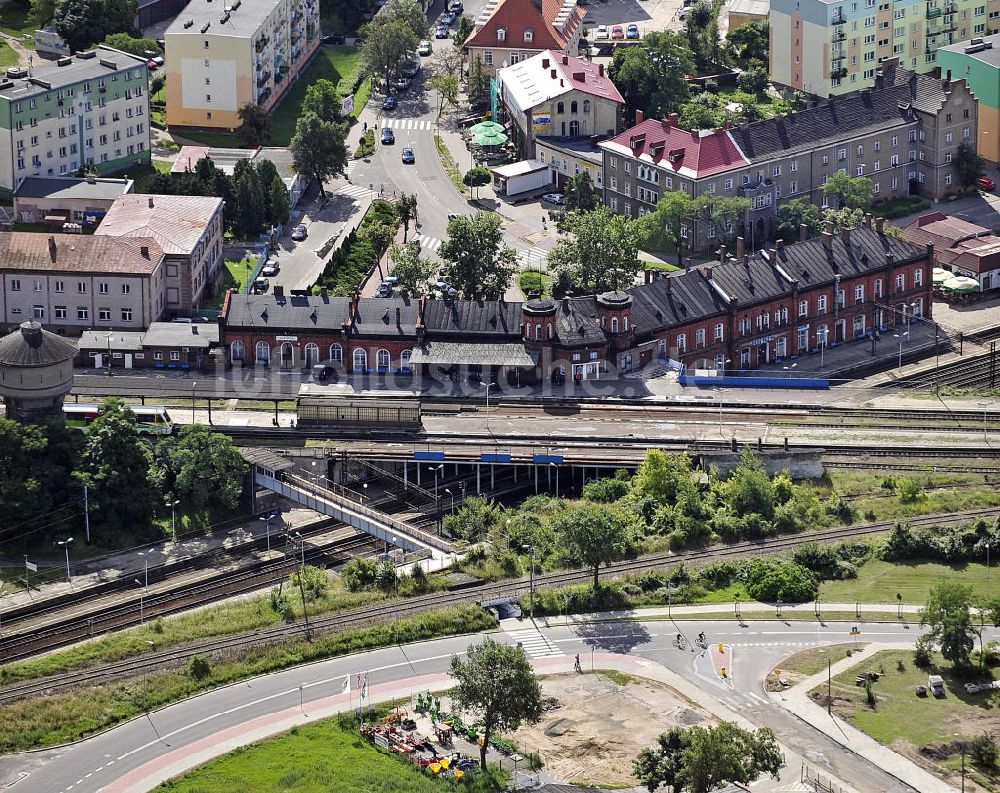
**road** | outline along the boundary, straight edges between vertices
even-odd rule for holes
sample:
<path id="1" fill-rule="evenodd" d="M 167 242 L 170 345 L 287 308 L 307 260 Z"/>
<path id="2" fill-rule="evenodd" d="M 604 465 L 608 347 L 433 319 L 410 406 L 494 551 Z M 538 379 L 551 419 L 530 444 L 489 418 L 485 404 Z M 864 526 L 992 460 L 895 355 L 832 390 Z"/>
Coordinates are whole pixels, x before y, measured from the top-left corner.
<path id="1" fill-rule="evenodd" d="M 453 654 L 462 652 L 475 637 L 449 638 L 329 660 L 224 687 L 165 708 L 70 747 L 0 758 L 0 787 L 25 775 L 14 788 L 50 793 L 148 789 L 159 780 L 263 735 L 279 713 L 297 710 L 301 697 L 303 713 L 310 714 L 310 705 L 338 693 L 344 676 L 368 669 L 373 693 L 388 696 L 408 685 L 423 687 L 439 682 Z M 787 749 L 821 770 L 848 781 L 861 791 L 900 793 L 911 789 L 842 747 L 766 698 L 759 681 L 784 657 L 804 647 L 845 641 L 845 623 L 821 625 L 771 621 L 739 627 L 730 622 L 681 623 L 681 628 L 664 621 L 587 624 L 540 629 L 547 641 L 526 639 L 524 629 L 533 635 L 531 624 L 524 620 L 514 636 L 502 631 L 494 634 L 498 640 L 512 643 L 519 638 L 537 663 L 580 654 L 585 666 L 593 653 L 600 664 L 602 653 L 622 654 L 664 665 L 691 686 L 682 693 L 699 702 L 713 700 L 756 724 L 773 728 Z M 733 685 L 726 685 L 716 677 L 706 656 L 676 649 L 672 644 L 675 631 L 705 630 L 710 640 L 734 645 Z M 874 641 L 910 641 L 913 632 L 898 624 L 867 624 L 864 639 Z M 798 764 L 789 758 L 785 783 L 798 776 Z M 131 785 L 113 784 L 127 775 Z"/>

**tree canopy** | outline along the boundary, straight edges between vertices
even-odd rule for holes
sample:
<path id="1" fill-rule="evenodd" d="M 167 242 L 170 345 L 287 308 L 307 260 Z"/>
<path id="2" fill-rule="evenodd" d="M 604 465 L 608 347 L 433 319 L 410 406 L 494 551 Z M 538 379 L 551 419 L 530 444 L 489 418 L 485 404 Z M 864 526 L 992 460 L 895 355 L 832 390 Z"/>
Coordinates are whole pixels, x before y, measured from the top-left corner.
<path id="1" fill-rule="evenodd" d="M 167 453 L 170 469 L 167 492 L 195 508 L 202 508 L 212 502 L 229 509 L 236 509 L 242 491 L 247 465 L 230 438 L 202 425 L 191 425 L 182 428 L 176 441 L 168 446 Z"/>
<path id="2" fill-rule="evenodd" d="M 985 160 L 978 155 L 974 145 L 964 142 L 956 149 L 952 163 L 955 169 L 959 185 L 964 188 L 969 188 L 975 186 L 978 179 L 983 176 L 985 168 Z"/>
<path id="3" fill-rule="evenodd" d="M 500 643 L 487 637 L 482 643 L 470 645 L 465 660 L 456 655 L 451 658 L 450 675 L 456 679 L 457 684 L 451 695 L 453 702 L 461 708 L 478 714 L 483 728 L 483 740 L 480 750 L 481 767 L 486 770 L 486 755 L 490 738 L 501 731 L 514 732 L 523 722 L 534 723 L 541 717 L 541 688 L 522 647 Z"/>
<path id="4" fill-rule="evenodd" d="M 252 147 L 263 146 L 271 135 L 273 126 L 270 115 L 266 109 L 256 103 L 248 102 L 240 107 L 237 113 L 240 123 L 236 130 L 236 135 L 244 145 Z"/>
<path id="5" fill-rule="evenodd" d="M 595 590 L 599 587 L 599 568 L 625 557 L 635 547 L 635 538 L 630 517 L 615 505 L 589 503 L 568 509 L 553 518 L 551 526 L 571 556 L 582 564 L 593 569 Z"/>
<path id="6" fill-rule="evenodd" d="M 592 180 L 588 171 L 584 170 L 568 179 L 564 187 L 564 206 L 566 211 L 582 210 L 588 212 L 597 208 L 601 203 L 599 193 L 595 190 Z"/>
<path id="7" fill-rule="evenodd" d="M 448 237 L 439 249 L 439 254 L 447 263 L 447 281 L 468 300 L 496 300 L 502 298 L 512 280 L 516 265 L 516 252 L 504 243 L 500 216 L 492 213 L 481 212 L 471 216 L 463 215 L 449 220 L 447 229 Z"/>
<path id="8" fill-rule="evenodd" d="M 972 605 L 972 590 L 970 586 L 954 582 L 942 582 L 931 589 L 925 606 L 920 613 L 921 625 L 930 628 L 924 637 L 938 645 L 943 656 L 954 665 L 959 667 L 968 665 L 972 650 L 974 649 L 976 632 L 972 624 L 970 609 Z"/>
<path id="9" fill-rule="evenodd" d="M 780 204 L 777 210 L 777 237 L 787 242 L 793 242 L 799 239 L 801 225 L 806 224 L 808 236 L 812 237 L 821 231 L 821 216 L 819 207 L 807 199 L 801 198 L 795 198 Z"/>
<path id="10" fill-rule="evenodd" d="M 322 198 L 326 198 L 324 184 L 326 180 L 345 172 L 348 158 L 345 125 L 324 120 L 310 113 L 297 119 L 295 131 L 289 146 L 296 172 L 309 175 L 317 182 Z"/>
<path id="11" fill-rule="evenodd" d="M 682 34 L 667 31 L 647 33 L 639 46 L 617 48 L 608 69 L 609 76 L 621 93 L 626 102 L 626 115 L 629 123 L 635 119 L 635 110 L 643 110 L 647 117 L 662 118 L 678 110 L 689 94 L 688 85 L 684 78 L 695 73 L 694 59 L 688 41 Z"/>
<path id="12" fill-rule="evenodd" d="M 422 257 L 418 246 L 414 244 L 394 245 L 389 249 L 389 255 L 394 263 L 391 274 L 398 279 L 398 285 L 400 289 L 412 295 L 420 294 L 433 274 L 434 270 L 434 262 L 429 259 Z"/>
<path id="13" fill-rule="evenodd" d="M 726 39 L 726 57 L 731 64 L 744 69 L 759 67 L 766 67 L 768 63 L 769 35 L 768 21 L 763 19 L 749 22 L 729 30 Z"/>
<path id="14" fill-rule="evenodd" d="M 867 211 L 871 206 L 874 194 L 871 180 L 863 176 L 852 177 L 842 171 L 838 171 L 829 176 L 826 182 L 820 189 L 825 197 L 835 199 L 839 207 Z"/>
<path id="15" fill-rule="evenodd" d="M 326 79 L 319 79 L 309 85 L 306 90 L 301 107 L 300 116 L 311 114 L 327 122 L 338 122 L 342 120 L 341 113 L 341 99 L 338 94 L 334 83 Z"/>
<path id="16" fill-rule="evenodd" d="M 641 233 L 635 220 L 611 211 L 607 206 L 601 206 L 591 212 L 575 211 L 566 215 L 559 226 L 568 234 L 559 239 L 548 260 L 551 267 L 558 273 L 565 273 L 564 277 L 581 293 L 592 294 L 612 290 L 623 290 L 632 286 L 641 265 L 638 254 Z"/>
<path id="17" fill-rule="evenodd" d="M 134 22 L 138 9 L 137 0 L 57 0 L 53 14 L 54 28 L 74 51 L 84 50 L 103 40 L 109 35 L 117 33 L 131 33 L 134 29 Z"/>

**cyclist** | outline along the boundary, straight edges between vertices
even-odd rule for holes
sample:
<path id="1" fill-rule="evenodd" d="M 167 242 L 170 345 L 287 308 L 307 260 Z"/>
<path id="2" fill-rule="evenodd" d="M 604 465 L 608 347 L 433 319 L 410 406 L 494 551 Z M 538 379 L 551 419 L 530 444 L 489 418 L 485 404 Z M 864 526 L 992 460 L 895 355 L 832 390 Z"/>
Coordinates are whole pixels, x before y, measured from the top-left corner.
<path id="1" fill-rule="evenodd" d="M 575 657 L 575 661 L 574 668 L 576 672 L 582 672 L 580 660 L 580 656 L 578 653 Z"/>
<path id="2" fill-rule="evenodd" d="M 705 634 L 704 632 L 700 632 L 698 637 L 700 645 L 701 644 L 705 644 Z"/>
<path id="3" fill-rule="evenodd" d="M 678 646 L 680 646 L 682 642 L 682 634 L 678 633 L 676 636 L 675 643 Z"/>

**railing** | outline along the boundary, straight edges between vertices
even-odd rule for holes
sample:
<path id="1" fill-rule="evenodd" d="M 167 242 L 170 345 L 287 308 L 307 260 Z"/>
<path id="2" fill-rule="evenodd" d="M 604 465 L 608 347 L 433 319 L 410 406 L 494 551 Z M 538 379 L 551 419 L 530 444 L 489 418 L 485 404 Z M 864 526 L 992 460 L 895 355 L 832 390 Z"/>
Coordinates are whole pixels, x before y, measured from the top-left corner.
<path id="1" fill-rule="evenodd" d="M 842 41 L 846 39 L 846 33 L 842 30 L 836 30 L 831 37 L 831 41 L 836 42 Z"/>
<path id="2" fill-rule="evenodd" d="M 837 25 L 841 25 L 846 23 L 846 16 L 842 13 L 838 13 L 833 16 L 831 20 L 831 24 Z"/>

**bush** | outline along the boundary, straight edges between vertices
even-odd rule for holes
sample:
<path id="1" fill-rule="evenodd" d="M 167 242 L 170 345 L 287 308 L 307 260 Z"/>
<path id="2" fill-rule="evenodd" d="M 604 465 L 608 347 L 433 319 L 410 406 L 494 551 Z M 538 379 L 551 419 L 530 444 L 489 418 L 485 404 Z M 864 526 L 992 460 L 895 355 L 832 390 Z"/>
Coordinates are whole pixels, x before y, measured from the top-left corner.
<path id="1" fill-rule="evenodd" d="M 619 478 L 605 478 L 592 481 L 585 484 L 582 493 L 584 498 L 590 501 L 606 503 L 612 503 L 624 497 L 629 491 L 629 483 Z"/>
<path id="2" fill-rule="evenodd" d="M 754 599 L 766 602 L 774 602 L 779 599 L 784 602 L 803 602 L 815 599 L 818 592 L 818 584 L 814 575 L 803 566 L 787 560 L 763 558 L 751 560 L 748 564 L 744 575 L 748 593 Z"/>
<path id="3" fill-rule="evenodd" d="M 897 487 L 898 496 L 901 503 L 914 503 L 921 497 L 923 488 L 919 480 L 912 477 L 902 479 L 898 482 Z"/>
<path id="4" fill-rule="evenodd" d="M 474 542 L 480 540 L 496 525 L 502 513 L 502 509 L 492 501 L 479 497 L 471 497 L 466 502 L 455 514 L 445 517 L 443 521 L 443 528 L 450 536 Z"/>
<path id="5" fill-rule="evenodd" d="M 922 669 L 927 669 L 931 666 L 932 658 L 932 648 L 930 640 L 925 635 L 918 638 L 915 646 L 913 658 L 915 666 Z"/>
<path id="6" fill-rule="evenodd" d="M 347 590 L 353 592 L 368 590 L 375 587 L 378 571 L 378 564 L 374 560 L 361 557 L 355 557 L 348 561 L 344 566 L 341 572 L 342 579 Z"/>
<path id="7" fill-rule="evenodd" d="M 298 590 L 306 602 L 313 602 L 325 594 L 329 585 L 329 581 L 325 568 L 307 565 L 290 575 L 290 584 Z"/>
<path id="8" fill-rule="evenodd" d="M 196 655 L 190 659 L 188 667 L 188 673 L 193 680 L 200 681 L 206 679 L 211 675 L 211 664 L 203 655 Z"/>
<path id="9" fill-rule="evenodd" d="M 980 768 L 987 770 L 993 769 L 996 764 L 997 758 L 997 745 L 991 735 L 985 733 L 973 739 L 969 747 L 969 752 L 973 763 Z"/>

